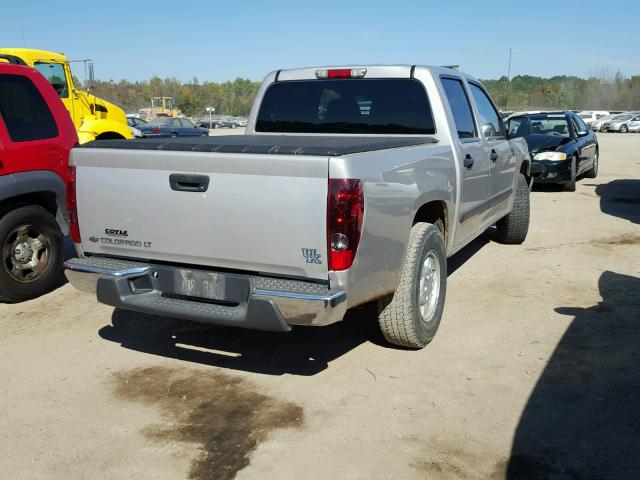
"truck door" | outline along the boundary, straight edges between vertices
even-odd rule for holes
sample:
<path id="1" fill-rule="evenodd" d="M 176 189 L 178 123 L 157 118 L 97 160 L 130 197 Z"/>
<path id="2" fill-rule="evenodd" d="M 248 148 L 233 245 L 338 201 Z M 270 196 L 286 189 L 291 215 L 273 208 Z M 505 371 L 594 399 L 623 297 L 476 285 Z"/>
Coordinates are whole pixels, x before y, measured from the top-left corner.
<path id="1" fill-rule="evenodd" d="M 441 80 L 455 126 L 453 136 L 455 145 L 461 162 L 462 179 L 459 224 L 456 230 L 454 241 L 454 245 L 462 242 L 477 231 L 480 226 L 485 209 L 489 186 L 490 162 L 479 134 L 473 115 L 467 92 L 460 78 L 444 76 Z"/>
<path id="2" fill-rule="evenodd" d="M 516 172 L 517 162 L 515 154 L 506 135 L 506 130 L 499 114 L 489 96 L 480 85 L 474 82 L 469 82 L 470 90 L 475 103 L 477 116 L 484 143 L 485 150 L 490 160 L 490 172 L 489 191 L 487 207 L 483 221 L 487 221 L 495 216 L 506 214 L 514 186 L 514 176 Z"/>

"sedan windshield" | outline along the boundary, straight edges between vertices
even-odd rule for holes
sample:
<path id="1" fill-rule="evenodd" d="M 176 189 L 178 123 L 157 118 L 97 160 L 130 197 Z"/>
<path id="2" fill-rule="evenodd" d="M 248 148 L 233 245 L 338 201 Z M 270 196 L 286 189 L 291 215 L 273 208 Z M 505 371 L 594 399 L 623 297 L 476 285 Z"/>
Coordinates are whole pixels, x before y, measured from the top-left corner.
<path id="1" fill-rule="evenodd" d="M 569 125 L 566 117 L 562 116 L 553 117 L 549 116 L 536 116 L 531 118 L 531 133 L 558 136 L 568 138 L 570 137 Z"/>

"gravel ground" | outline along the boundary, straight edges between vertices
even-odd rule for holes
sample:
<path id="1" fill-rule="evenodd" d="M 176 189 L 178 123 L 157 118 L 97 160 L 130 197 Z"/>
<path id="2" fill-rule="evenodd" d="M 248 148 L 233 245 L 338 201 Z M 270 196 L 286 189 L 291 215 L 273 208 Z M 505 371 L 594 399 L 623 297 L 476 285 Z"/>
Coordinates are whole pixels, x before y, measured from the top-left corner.
<path id="1" fill-rule="evenodd" d="M 522 247 L 496 244 L 491 230 L 450 260 L 448 296 L 441 328 L 433 343 L 419 352 L 385 346 L 376 329 L 374 316 L 367 309 L 351 313 L 346 321 L 326 328 L 298 328 L 286 335 L 202 326 L 115 310 L 66 285 L 39 299 L 17 305 L 0 305 L 0 378 L 0 470 L 2 478 L 21 479 L 180 479 L 389 479 L 513 479 L 636 478 L 640 473 L 640 368 L 640 135 L 601 134 L 601 165 L 598 179 L 581 179 L 574 194 L 552 187 L 536 188 L 532 194 L 532 220 L 529 237 Z"/>

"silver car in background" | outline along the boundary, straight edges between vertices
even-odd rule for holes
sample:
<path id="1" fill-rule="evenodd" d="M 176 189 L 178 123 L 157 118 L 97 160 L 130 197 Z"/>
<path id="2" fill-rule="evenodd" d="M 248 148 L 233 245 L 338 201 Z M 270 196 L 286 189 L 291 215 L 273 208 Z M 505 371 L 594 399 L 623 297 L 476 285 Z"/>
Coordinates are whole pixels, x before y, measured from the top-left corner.
<path id="1" fill-rule="evenodd" d="M 618 115 L 611 120 L 604 123 L 601 128 L 601 131 L 608 132 L 612 132 L 627 133 L 631 131 L 640 131 L 640 113 L 627 113 Z"/>

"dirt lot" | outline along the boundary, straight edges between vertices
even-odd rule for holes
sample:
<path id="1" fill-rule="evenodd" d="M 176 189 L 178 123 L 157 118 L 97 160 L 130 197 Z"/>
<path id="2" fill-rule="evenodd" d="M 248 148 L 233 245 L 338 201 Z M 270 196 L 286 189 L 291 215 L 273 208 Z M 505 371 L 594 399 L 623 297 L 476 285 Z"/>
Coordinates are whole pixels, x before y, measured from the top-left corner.
<path id="1" fill-rule="evenodd" d="M 286 335 L 209 327 L 115 310 L 66 285 L 40 299 L 17 305 L 0 305 L 0 378 L 0 477 L 14 479 L 69 478 L 196 479 L 417 479 L 638 478 L 640 466 L 640 135 L 601 134 L 601 171 L 597 180 L 580 180 L 576 193 L 564 193 L 553 187 L 533 191 L 531 235 L 522 247 L 496 244 L 490 231 L 450 260 L 448 297 L 441 329 L 435 340 L 423 351 L 407 351 L 386 346 L 377 333 L 374 317 L 367 311 L 353 312 L 345 322 L 327 328 L 298 328 Z"/>

